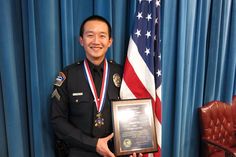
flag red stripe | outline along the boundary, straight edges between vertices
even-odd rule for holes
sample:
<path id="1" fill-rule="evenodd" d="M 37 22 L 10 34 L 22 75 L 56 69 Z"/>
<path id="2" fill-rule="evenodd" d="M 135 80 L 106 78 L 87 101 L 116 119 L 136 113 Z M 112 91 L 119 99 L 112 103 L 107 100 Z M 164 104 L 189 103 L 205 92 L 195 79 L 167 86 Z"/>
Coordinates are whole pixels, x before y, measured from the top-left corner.
<path id="1" fill-rule="evenodd" d="M 158 152 L 153 153 L 153 157 L 161 157 L 161 149 L 158 145 Z M 143 154 L 143 157 L 148 157 L 148 152 L 147 154 Z"/>
<path id="2" fill-rule="evenodd" d="M 156 102 L 152 104 L 155 104 L 153 105 L 153 109 L 157 118 L 160 123 L 162 122 L 162 117 L 161 119 L 162 115 L 161 117 L 162 109 L 162 107 L 160 99 L 157 95 L 156 98 Z"/>
<path id="3" fill-rule="evenodd" d="M 125 65 L 124 78 L 123 78 L 127 85 L 131 91 L 135 96 L 137 98 L 151 98 L 151 96 L 144 86 L 143 85 L 142 83 L 136 74 L 133 68 L 128 59 L 126 59 Z"/>
<path id="4" fill-rule="evenodd" d="M 130 90 L 136 98 L 152 98 L 153 109 L 157 118 L 161 124 L 161 103 L 160 99 L 156 96 L 156 100 L 153 100 L 152 96 L 149 93 L 146 89 L 144 85 L 142 83 L 139 78 L 136 74 L 133 68 L 128 59 L 126 59 L 124 71 L 124 75 L 123 78 Z"/>

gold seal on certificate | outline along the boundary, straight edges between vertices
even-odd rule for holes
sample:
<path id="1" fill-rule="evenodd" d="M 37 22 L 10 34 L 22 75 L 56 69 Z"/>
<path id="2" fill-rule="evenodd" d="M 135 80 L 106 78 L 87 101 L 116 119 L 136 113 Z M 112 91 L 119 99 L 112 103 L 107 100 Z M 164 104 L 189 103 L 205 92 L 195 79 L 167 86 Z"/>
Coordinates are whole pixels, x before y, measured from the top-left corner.
<path id="1" fill-rule="evenodd" d="M 154 152 L 158 150 L 157 143 L 155 126 L 152 107 L 152 103 L 151 99 L 133 99 L 135 100 L 130 100 L 112 101 L 112 115 L 114 135 L 115 154 L 118 156 L 132 154 L 133 152 L 140 153 Z"/>
<path id="2" fill-rule="evenodd" d="M 123 143 L 124 147 L 128 148 L 131 147 L 132 143 L 130 139 L 124 139 Z"/>

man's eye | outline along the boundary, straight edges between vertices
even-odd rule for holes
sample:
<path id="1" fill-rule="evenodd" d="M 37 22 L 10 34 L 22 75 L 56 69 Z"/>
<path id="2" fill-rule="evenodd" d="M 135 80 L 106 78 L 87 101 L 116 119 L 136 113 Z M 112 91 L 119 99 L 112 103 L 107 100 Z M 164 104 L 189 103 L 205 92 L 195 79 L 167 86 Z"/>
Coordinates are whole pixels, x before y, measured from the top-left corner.
<path id="1" fill-rule="evenodd" d="M 93 35 L 92 34 L 88 34 L 87 37 L 93 37 Z"/>
<path id="2" fill-rule="evenodd" d="M 106 38 L 106 36 L 104 35 L 99 36 L 102 38 Z"/>

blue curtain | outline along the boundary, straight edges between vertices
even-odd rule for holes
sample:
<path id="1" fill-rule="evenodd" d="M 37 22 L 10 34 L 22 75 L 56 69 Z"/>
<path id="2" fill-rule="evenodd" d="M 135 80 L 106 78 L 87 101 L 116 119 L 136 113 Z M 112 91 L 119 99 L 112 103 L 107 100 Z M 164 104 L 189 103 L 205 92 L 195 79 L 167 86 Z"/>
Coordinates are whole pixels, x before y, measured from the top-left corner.
<path id="1" fill-rule="evenodd" d="M 220 100 L 230 103 L 235 92 L 236 76 L 236 43 L 236 0 L 180 0 L 178 1 L 166 0 L 162 2 L 162 35 L 163 87 L 163 130 L 165 130 L 162 141 L 163 141 L 162 149 L 165 156 L 186 157 L 199 156 L 199 143 L 198 118 L 197 109 L 205 103 L 214 100 Z"/>
<path id="2" fill-rule="evenodd" d="M 55 77 L 60 70 L 67 65 L 84 58 L 84 51 L 78 42 L 79 28 L 82 21 L 89 15 L 98 14 L 109 20 L 112 25 L 114 42 L 107 55 L 108 59 L 112 59 L 123 65 L 126 54 L 129 37 L 133 22 L 136 0 L 116 0 L 62 0 L 58 1 L 42 0 L 0 0 L 0 157 L 54 157 L 54 147 L 53 134 L 49 119 L 50 115 L 50 95 Z M 199 142 L 197 108 L 212 100 L 219 100 L 231 102 L 232 97 L 236 92 L 236 1 L 232 0 L 162 0 L 161 36 L 162 58 L 162 73 L 163 77 L 162 100 L 163 107 L 162 122 L 162 157 L 180 157 L 199 156 Z"/>

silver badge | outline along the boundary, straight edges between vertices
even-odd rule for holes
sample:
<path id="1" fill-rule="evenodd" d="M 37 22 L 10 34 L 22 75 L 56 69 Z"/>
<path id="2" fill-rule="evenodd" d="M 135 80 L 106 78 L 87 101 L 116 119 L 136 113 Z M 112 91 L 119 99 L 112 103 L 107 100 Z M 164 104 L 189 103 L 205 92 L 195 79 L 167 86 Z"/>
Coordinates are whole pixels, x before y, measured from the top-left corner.
<path id="1" fill-rule="evenodd" d="M 116 87 L 120 87 L 121 83 L 121 78 L 119 74 L 117 73 L 116 72 L 113 76 L 113 80 L 114 84 Z"/>

